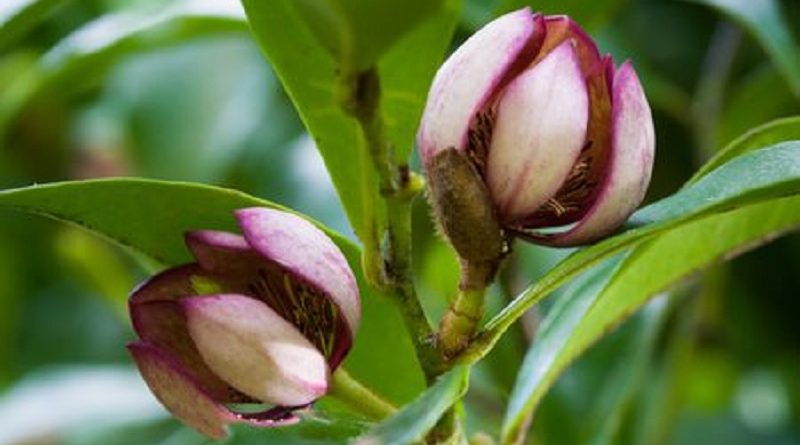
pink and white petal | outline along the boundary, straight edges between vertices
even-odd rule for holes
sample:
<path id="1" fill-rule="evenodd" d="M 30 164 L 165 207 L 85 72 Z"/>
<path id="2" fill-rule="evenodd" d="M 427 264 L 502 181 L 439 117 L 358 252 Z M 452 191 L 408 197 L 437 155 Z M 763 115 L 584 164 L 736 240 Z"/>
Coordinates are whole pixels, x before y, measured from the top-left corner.
<path id="1" fill-rule="evenodd" d="M 192 282 L 193 277 L 206 275 L 199 265 L 195 263 L 188 264 L 167 269 L 159 273 L 145 281 L 136 287 L 132 292 L 129 299 L 130 304 L 149 301 L 169 301 L 196 294 Z"/>
<path id="2" fill-rule="evenodd" d="M 191 373 L 166 351 L 148 342 L 138 341 L 127 346 L 132 355 L 141 375 L 150 389 L 162 405 L 172 414 L 186 424 L 212 439 L 220 440 L 226 438 L 228 425 L 235 423 L 244 423 L 259 427 L 271 427 L 297 423 L 300 419 L 293 415 L 290 408 L 277 407 L 261 413 L 238 414 L 229 410 L 206 392 Z"/>
<path id="3" fill-rule="evenodd" d="M 583 147 L 586 136 L 588 121 L 588 100 L 587 89 L 572 43 L 567 41 L 556 48 L 543 60 L 514 79 L 503 92 L 498 104 L 495 125 L 487 162 L 487 182 L 503 222 L 512 223 L 532 214 L 559 190 L 576 161 Z"/>
<path id="4" fill-rule="evenodd" d="M 238 421 L 237 417 L 207 394 L 181 364 L 166 352 L 148 342 L 138 342 L 127 345 L 142 376 L 150 389 L 162 405 L 172 414 L 186 424 L 212 439 L 220 440 L 228 437 L 227 426 Z"/>
<path id="5" fill-rule="evenodd" d="M 655 137 L 651 110 L 637 75 L 630 62 L 626 62 L 615 73 L 612 91 L 612 144 L 606 174 L 596 199 L 588 213 L 569 231 L 549 237 L 542 238 L 540 242 L 556 246 L 571 246 L 589 243 L 614 231 L 624 222 L 643 200 L 650 180 L 655 152 Z"/>
<path id="6" fill-rule="evenodd" d="M 324 394 L 328 389 L 329 371 L 325 357 L 300 331 L 262 302 L 246 296 L 233 294 L 222 294 L 181 300 L 191 337 L 205 362 L 215 374 L 241 392 L 266 403 L 287 406 L 298 406 L 310 403 Z"/>
<path id="7" fill-rule="evenodd" d="M 451 147 L 463 150 L 466 146 L 468 129 L 474 117 L 501 86 L 533 60 L 543 39 L 544 29 L 542 16 L 531 14 L 530 8 L 524 8 L 499 17 L 486 25 L 467 40 L 448 58 L 438 71 L 433 81 L 422 118 L 417 138 L 422 160 L 426 164 L 441 150 Z"/>
<path id="8" fill-rule="evenodd" d="M 198 383 L 210 396 L 219 401 L 231 403 L 243 403 L 253 401 L 246 396 L 237 391 L 213 373 L 203 360 L 198 351 L 189 333 L 185 316 L 181 307 L 176 301 L 162 301 L 133 302 L 130 308 L 132 323 L 140 339 L 148 343 L 155 345 L 172 356 L 176 362 L 180 363 L 184 367 L 191 370 Z"/>
<path id="9" fill-rule="evenodd" d="M 351 332 L 351 337 L 355 336 L 360 318 L 360 297 L 355 278 L 344 255 L 327 235 L 310 222 L 294 214 L 269 208 L 256 207 L 237 210 L 236 216 L 245 238 L 251 246 L 255 250 L 267 260 L 281 266 L 293 275 L 315 287 L 330 298 L 342 314 Z"/>
<path id="10" fill-rule="evenodd" d="M 224 273 L 232 271 L 240 271 L 249 269 L 257 255 L 241 235 L 221 231 L 202 230 L 187 232 L 185 236 L 186 244 L 203 269 L 217 273 Z"/>

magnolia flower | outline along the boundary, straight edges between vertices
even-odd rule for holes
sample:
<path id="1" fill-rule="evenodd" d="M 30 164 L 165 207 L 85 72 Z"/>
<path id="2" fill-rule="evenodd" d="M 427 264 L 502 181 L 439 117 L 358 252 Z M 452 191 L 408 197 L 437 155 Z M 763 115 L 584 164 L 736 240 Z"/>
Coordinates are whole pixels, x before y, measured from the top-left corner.
<path id="1" fill-rule="evenodd" d="M 187 232 L 186 242 L 197 262 L 169 269 L 153 277 L 134 290 L 129 303 L 133 325 L 140 339 L 128 346 L 141 374 L 159 401 L 174 415 L 185 423 L 212 438 L 225 438 L 227 424 L 244 423 L 260 426 L 276 426 L 299 421 L 292 411 L 307 406 L 327 392 L 331 374 L 340 364 L 351 347 L 360 318 L 360 301 L 355 279 L 342 253 L 326 235 L 308 221 L 286 212 L 263 208 L 239 209 L 235 214 L 243 235 L 214 231 Z M 226 405 L 262 403 L 270 406 L 258 412 L 236 412 Z"/>
<path id="2" fill-rule="evenodd" d="M 499 228 L 542 244 L 566 246 L 588 243 L 608 234 L 624 222 L 642 200 L 650 180 L 655 144 L 651 111 L 632 65 L 627 61 L 616 69 L 610 55 L 601 56 L 594 42 L 567 16 L 542 16 L 524 8 L 498 18 L 467 39 L 440 68 L 431 87 L 417 139 L 434 200 L 459 193 L 454 188 L 469 189 L 473 186 L 453 185 L 453 174 L 446 171 L 456 153 L 466 158 L 485 189 Z M 480 214 L 479 209 L 456 211 L 458 217 L 443 216 L 440 221 L 449 237 L 464 224 L 466 214 Z M 448 206 L 474 205 L 472 198 L 463 202 L 434 202 L 438 214 L 453 212 Z"/>

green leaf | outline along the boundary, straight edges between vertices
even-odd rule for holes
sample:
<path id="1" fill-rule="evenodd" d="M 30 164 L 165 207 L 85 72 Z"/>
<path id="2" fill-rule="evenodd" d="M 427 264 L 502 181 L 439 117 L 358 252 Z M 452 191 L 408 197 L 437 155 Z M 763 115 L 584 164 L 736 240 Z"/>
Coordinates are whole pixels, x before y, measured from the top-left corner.
<path id="1" fill-rule="evenodd" d="M 252 206 L 282 207 L 237 191 L 196 184 L 135 179 L 105 179 L 49 184 L 0 192 L 0 208 L 16 209 L 73 223 L 109 238 L 166 266 L 189 262 L 191 258 L 183 242 L 183 232 L 194 229 L 210 229 L 238 231 L 232 213 L 235 209 Z M 354 348 L 344 365 L 354 377 L 395 403 L 403 403 L 414 398 L 424 387 L 423 378 L 409 337 L 397 308 L 384 297 L 371 291 L 360 272 L 360 253 L 357 247 L 340 235 L 322 227 L 344 252 L 357 278 L 362 298 L 362 322 Z"/>
<path id="2" fill-rule="evenodd" d="M 691 0 L 713 7 L 738 23 L 755 37 L 769 55 L 788 83 L 796 96 L 800 99 L 800 54 L 797 46 L 793 40 L 790 30 L 780 10 L 780 3 L 775 0 L 759 0 L 755 1 L 739 0 Z"/>
<path id="3" fill-rule="evenodd" d="M 619 356 L 615 357 L 615 364 L 611 373 L 604 381 L 608 382 L 599 391 L 589 415 L 586 419 L 587 426 L 583 435 L 585 445 L 608 445 L 617 443 L 627 417 L 636 414 L 631 412 L 631 408 L 647 381 L 647 373 L 653 360 L 661 329 L 667 314 L 668 305 L 665 296 L 651 301 L 632 321 L 624 347 Z"/>
<path id="4" fill-rule="evenodd" d="M 296 107 L 307 129 L 314 139 L 323 157 L 346 212 L 359 238 L 365 239 L 377 209 L 365 209 L 365 204 L 377 200 L 378 186 L 367 160 L 365 142 L 356 121 L 341 109 L 337 91 L 339 67 L 325 48 L 321 46 L 294 11 L 292 0 L 278 0 L 267 2 L 256 0 L 243 0 L 253 32 Z M 450 0 L 445 7 L 395 44 L 378 64 L 383 94 L 382 110 L 385 114 L 387 136 L 401 161 L 410 153 L 428 87 L 452 34 L 456 17 L 456 5 Z"/>
<path id="5" fill-rule="evenodd" d="M 39 23 L 60 6 L 66 3 L 69 0 L 6 0 L 0 3 L 0 51 L 4 50 L 8 48 L 33 27 Z"/>
<path id="6" fill-rule="evenodd" d="M 293 3 L 300 18 L 307 26 L 318 42 L 334 56 L 338 66 L 346 72 L 356 73 L 373 65 L 396 41 L 426 18 L 432 15 L 443 6 L 445 0 L 395 0 L 376 2 L 372 0 L 300 0 Z"/>
<path id="7" fill-rule="evenodd" d="M 30 70 L 20 79 L 15 80 L 14 94 L 0 96 L 0 132 L 28 103 L 36 98 L 51 95 L 65 96 L 82 92 L 100 83 L 110 69 L 126 57 L 139 52 L 184 42 L 198 36 L 245 32 L 247 27 L 241 10 L 192 0 L 183 0 L 154 11 L 148 9 L 114 12 L 91 22 L 66 37 L 44 54 L 35 69 Z"/>
<path id="8" fill-rule="evenodd" d="M 682 279 L 713 263 L 729 259 L 800 227 L 800 197 L 792 196 L 743 206 L 727 213 L 714 214 L 674 228 L 631 250 L 614 272 L 608 275 L 599 269 L 592 270 L 591 277 L 603 284 L 578 295 L 563 304 L 564 321 L 557 320 L 538 336 L 537 346 L 530 350 L 523 368 L 518 377 L 504 425 L 504 437 L 513 438 L 520 434 L 525 420 L 534 410 L 544 395 L 567 366 L 589 347 L 656 295 L 667 290 Z"/>
<path id="9" fill-rule="evenodd" d="M 716 140 L 729 144 L 742 134 L 776 119 L 796 115 L 800 110 L 800 102 L 794 96 L 778 70 L 769 61 L 765 61 L 747 72 L 743 77 L 727 88 L 729 92 L 719 116 L 719 120 L 716 131 Z"/>
<path id="10" fill-rule="evenodd" d="M 230 438 L 221 443 L 228 445 L 276 444 L 285 445 L 340 445 L 364 432 L 370 425 L 338 416 L 325 416 L 312 412 L 305 414 L 301 414 L 302 420 L 297 424 L 279 428 L 255 428 L 243 425 L 234 427 Z M 199 443 L 209 443 L 207 440 Z"/>
<path id="11" fill-rule="evenodd" d="M 778 119 L 760 126 L 749 131 L 733 141 L 721 150 L 694 174 L 687 184 L 693 184 L 707 174 L 733 159 L 746 153 L 781 142 L 796 140 L 800 140 L 800 116 L 787 117 L 789 118 Z"/>
<path id="12" fill-rule="evenodd" d="M 467 390 L 469 381 L 469 366 L 456 366 L 442 377 L 421 396 L 394 415 L 355 440 L 354 445 L 405 445 L 421 441 L 426 433 L 432 429 L 447 410 L 463 397 Z"/>
<path id="13" fill-rule="evenodd" d="M 637 211 L 629 220 L 622 233 L 576 252 L 557 265 L 544 277 L 524 292 L 489 322 L 465 355 L 465 360 L 476 360 L 488 352 L 503 332 L 531 306 L 578 274 L 608 257 L 624 249 L 638 244 L 670 230 L 675 230 L 700 218 L 711 215 L 724 213 L 745 205 L 768 201 L 800 193 L 800 142 L 796 141 L 776 145 L 736 158 L 671 196 Z"/>

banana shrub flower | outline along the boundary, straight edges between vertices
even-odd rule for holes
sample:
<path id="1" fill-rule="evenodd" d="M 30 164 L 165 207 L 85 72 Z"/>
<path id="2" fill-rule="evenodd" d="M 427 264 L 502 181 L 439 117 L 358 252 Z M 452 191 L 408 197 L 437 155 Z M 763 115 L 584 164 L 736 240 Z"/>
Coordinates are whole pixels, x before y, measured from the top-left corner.
<path id="1" fill-rule="evenodd" d="M 464 42 L 439 69 L 429 93 L 418 134 L 418 148 L 429 179 L 429 192 L 438 221 L 462 258 L 479 260 L 502 254 L 509 233 L 547 246 L 573 246 L 592 242 L 615 231 L 642 201 L 650 180 L 655 148 L 654 131 L 650 108 L 633 66 L 627 61 L 617 68 L 609 55 L 601 56 L 593 40 L 567 16 L 542 16 L 523 8 L 495 19 Z"/>
<path id="2" fill-rule="evenodd" d="M 181 421 L 211 438 L 226 438 L 228 424 L 243 423 L 264 427 L 290 424 L 300 420 L 293 412 L 308 406 L 328 390 L 331 374 L 339 366 L 351 347 L 360 317 L 360 299 L 355 279 L 342 253 L 325 234 L 309 222 L 290 213 L 266 208 L 247 208 L 234 212 L 243 235 L 217 231 L 195 231 L 186 233 L 186 243 L 197 261 L 169 269 L 149 279 L 132 292 L 129 304 L 132 321 L 139 340 L 127 345 L 142 376 L 158 400 Z M 238 412 L 229 406 L 237 404 L 265 404 L 259 412 Z"/>

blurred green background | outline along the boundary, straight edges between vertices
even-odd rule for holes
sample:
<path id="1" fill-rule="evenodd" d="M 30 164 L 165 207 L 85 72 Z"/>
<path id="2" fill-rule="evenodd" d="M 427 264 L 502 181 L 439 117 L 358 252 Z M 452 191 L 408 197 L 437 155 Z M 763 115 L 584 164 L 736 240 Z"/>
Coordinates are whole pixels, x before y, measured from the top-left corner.
<path id="1" fill-rule="evenodd" d="M 322 161 L 289 100 L 250 35 L 237 0 L 178 1 L 88 0 L 1 0 L 0 5 L 0 186 L 7 188 L 60 180 L 122 175 L 203 182 L 239 189 L 303 211 L 354 239 Z M 799 444 L 800 436 L 800 237 L 793 235 L 694 277 L 647 307 L 573 365 L 547 397 L 534 422 L 530 440 L 541 445 L 591 443 L 608 430 L 610 444 Z M 17 213 L 0 212 L 0 444 L 198 444 L 206 440 L 170 420 L 144 387 L 127 356 L 124 344 L 133 337 L 126 314 L 126 293 L 147 274 L 147 265 L 115 245 L 66 225 Z M 618 62 L 631 57 L 645 84 L 654 112 L 658 141 L 656 166 L 648 201 L 673 193 L 709 156 L 751 127 L 779 117 L 800 114 L 800 75 L 772 56 L 770 41 L 792 46 L 796 53 L 800 30 L 800 1 L 749 0 L 755 15 L 742 20 L 707 5 L 724 1 L 610 0 L 531 1 L 534 10 L 568 14 L 581 23 Z M 496 433 L 522 356 L 555 298 L 532 310 L 474 372 L 466 412 L 470 430 Z M 458 279 L 455 258 L 435 235 L 423 200 L 415 208 L 415 262 L 420 290 L 431 319 L 439 318 Z M 489 299 L 495 310 L 569 252 L 520 245 Z M 497 14 L 527 3 L 519 0 L 467 0 L 463 5 L 454 45 Z M 263 443 L 238 435 L 235 443 Z"/>

